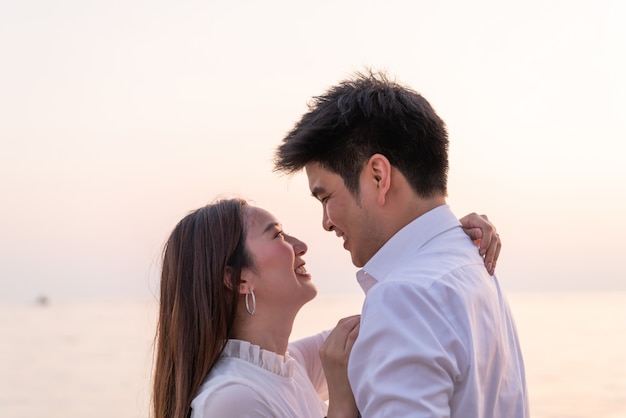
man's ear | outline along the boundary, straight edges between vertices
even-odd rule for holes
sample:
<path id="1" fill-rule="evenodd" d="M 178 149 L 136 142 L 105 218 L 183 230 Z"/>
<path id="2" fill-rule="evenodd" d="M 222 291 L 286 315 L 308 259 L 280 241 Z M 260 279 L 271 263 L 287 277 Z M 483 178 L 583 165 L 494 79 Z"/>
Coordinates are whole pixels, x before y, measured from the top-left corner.
<path id="1" fill-rule="evenodd" d="M 387 193 L 391 186 L 391 178 L 392 166 L 388 159 L 383 155 L 378 153 L 372 155 L 369 159 L 366 166 L 370 180 L 373 182 L 376 189 L 377 199 L 379 204 L 384 205 Z"/>

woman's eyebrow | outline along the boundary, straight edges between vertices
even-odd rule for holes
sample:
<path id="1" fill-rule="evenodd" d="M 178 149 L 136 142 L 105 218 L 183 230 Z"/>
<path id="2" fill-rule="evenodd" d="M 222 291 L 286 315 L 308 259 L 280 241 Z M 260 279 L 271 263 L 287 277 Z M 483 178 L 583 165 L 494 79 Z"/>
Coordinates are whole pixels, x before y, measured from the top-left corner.
<path id="1" fill-rule="evenodd" d="M 280 229 L 280 223 L 276 222 L 271 222 L 265 227 L 262 233 L 264 234 L 272 229 L 276 227 Z"/>

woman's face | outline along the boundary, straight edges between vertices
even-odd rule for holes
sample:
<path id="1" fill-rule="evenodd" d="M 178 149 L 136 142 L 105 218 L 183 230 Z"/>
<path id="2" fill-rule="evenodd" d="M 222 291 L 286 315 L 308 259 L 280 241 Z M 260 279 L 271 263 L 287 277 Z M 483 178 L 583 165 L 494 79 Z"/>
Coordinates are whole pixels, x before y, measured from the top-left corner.
<path id="1" fill-rule="evenodd" d="M 275 217 L 265 210 L 254 206 L 245 206 L 244 219 L 246 234 L 246 247 L 252 258 L 254 267 L 245 269 L 242 273 L 242 279 L 255 293 L 258 310 L 276 309 L 281 310 L 291 308 L 298 309 L 316 296 L 317 290 L 305 268 L 305 262 L 303 257 L 307 250 L 305 243 L 283 232 L 282 226 Z"/>

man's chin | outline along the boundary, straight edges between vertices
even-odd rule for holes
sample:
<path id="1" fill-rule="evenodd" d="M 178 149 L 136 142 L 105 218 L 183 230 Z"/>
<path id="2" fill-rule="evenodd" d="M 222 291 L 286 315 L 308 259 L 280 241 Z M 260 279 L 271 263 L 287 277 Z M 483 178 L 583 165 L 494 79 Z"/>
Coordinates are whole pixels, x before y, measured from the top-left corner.
<path id="1" fill-rule="evenodd" d="M 351 253 L 351 260 L 354 266 L 358 268 L 360 268 L 364 266 L 365 262 L 360 261 L 356 256 Z"/>

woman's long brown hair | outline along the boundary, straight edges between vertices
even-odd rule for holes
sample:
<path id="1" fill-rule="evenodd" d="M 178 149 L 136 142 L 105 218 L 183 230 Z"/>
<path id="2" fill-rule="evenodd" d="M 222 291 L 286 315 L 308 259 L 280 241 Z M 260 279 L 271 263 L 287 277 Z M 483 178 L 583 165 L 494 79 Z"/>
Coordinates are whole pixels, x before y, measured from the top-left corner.
<path id="1" fill-rule="evenodd" d="M 191 212 L 176 225 L 165 246 L 160 286 L 160 298 L 159 317 L 155 339 L 156 345 L 152 401 L 154 418 L 185 418 L 189 416 L 191 403 L 205 378 L 217 361 L 232 330 L 239 298 L 238 288 L 240 283 L 241 269 L 250 265 L 250 259 L 244 248 L 245 235 L 242 211 L 247 202 L 238 198 L 219 201 Z M 224 274 L 228 266 L 230 270 L 231 283 L 225 283 Z"/>

